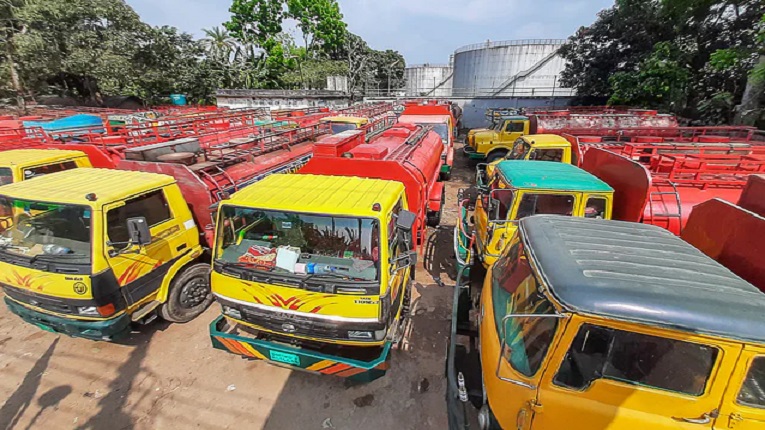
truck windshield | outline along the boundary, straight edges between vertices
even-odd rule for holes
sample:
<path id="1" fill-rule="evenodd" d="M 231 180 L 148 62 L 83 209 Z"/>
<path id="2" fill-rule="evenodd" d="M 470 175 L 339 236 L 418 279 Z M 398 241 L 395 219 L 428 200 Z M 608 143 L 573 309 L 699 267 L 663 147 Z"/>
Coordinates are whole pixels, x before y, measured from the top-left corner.
<path id="1" fill-rule="evenodd" d="M 449 140 L 449 132 L 447 124 L 435 124 L 433 129 L 441 138 L 443 143 L 447 143 Z"/>
<path id="2" fill-rule="evenodd" d="M 39 202 L 0 196 L 0 252 L 26 257 L 31 259 L 62 260 L 74 264 L 89 264 L 91 252 L 91 209 L 85 206 Z"/>
<path id="3" fill-rule="evenodd" d="M 352 123 L 344 123 L 332 122 L 334 123 L 330 123 L 331 132 L 333 135 L 341 133 L 345 131 L 353 130 L 357 129 L 357 125 Z"/>
<path id="4" fill-rule="evenodd" d="M 12 171 L 10 168 L 4 167 L 0 169 L 0 186 L 13 183 L 13 176 Z"/>
<path id="5" fill-rule="evenodd" d="M 495 123 L 492 128 L 492 130 L 498 133 L 502 131 L 503 130 L 504 122 L 502 121 Z"/>
<path id="6" fill-rule="evenodd" d="M 221 210 L 221 216 L 218 227 L 216 261 L 225 264 L 234 264 L 258 271 L 316 277 L 326 276 L 341 279 L 363 281 L 374 281 L 379 280 L 380 230 L 378 221 L 373 219 L 331 216 L 224 206 Z"/>

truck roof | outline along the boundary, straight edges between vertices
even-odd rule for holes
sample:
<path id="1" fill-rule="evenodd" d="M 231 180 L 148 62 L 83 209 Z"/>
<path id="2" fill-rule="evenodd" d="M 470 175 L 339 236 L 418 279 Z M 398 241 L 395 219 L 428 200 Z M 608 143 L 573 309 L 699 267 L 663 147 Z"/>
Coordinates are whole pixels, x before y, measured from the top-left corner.
<path id="1" fill-rule="evenodd" d="M 278 174 L 270 176 L 235 193 L 222 204 L 235 205 L 255 208 L 328 214 L 366 216 L 376 217 L 391 210 L 404 192 L 404 185 L 399 182 L 367 178 L 297 174 Z M 372 206 L 378 202 L 381 206 L 381 211 L 374 211 Z"/>
<path id="2" fill-rule="evenodd" d="M 719 337 L 765 343 L 765 294 L 669 231 L 650 225 L 617 221 L 542 215 L 520 219 L 520 229 L 538 263 L 541 275 L 550 292 L 567 310 Z"/>
<path id="3" fill-rule="evenodd" d="M 507 160 L 497 164 L 496 168 L 504 179 L 515 188 L 577 191 L 584 192 L 592 192 L 613 193 L 613 188 L 593 175 L 575 166 L 566 163 L 545 161 Z"/>
<path id="4" fill-rule="evenodd" d="M 410 115 L 402 114 L 397 120 L 402 123 L 417 124 L 437 124 L 446 123 L 452 117 L 449 115 L 440 115 L 436 114 L 430 115 Z"/>
<path id="5" fill-rule="evenodd" d="M 560 147 L 563 143 L 563 145 L 570 146 L 569 141 L 559 135 L 551 134 L 540 134 L 536 135 L 527 135 L 520 137 L 529 143 L 533 142 L 535 146 L 539 148 L 552 147 Z"/>
<path id="6" fill-rule="evenodd" d="M 368 119 L 363 117 L 351 116 L 334 116 L 330 117 L 325 117 L 320 120 L 320 122 L 325 123 L 331 122 L 350 123 L 360 125 L 368 123 Z"/>
<path id="7" fill-rule="evenodd" d="M 0 152 L 0 166 L 25 165 L 40 163 L 53 162 L 67 160 L 77 157 L 86 156 L 83 152 L 72 150 L 44 149 L 15 149 Z"/>
<path id="8" fill-rule="evenodd" d="M 125 199 L 140 193 L 175 183 L 175 179 L 170 176 L 143 172 L 93 168 L 95 169 L 71 169 L 7 185 L 0 188 L 0 194 L 15 198 L 46 202 L 84 205 L 100 207 L 106 204 Z M 85 196 L 91 193 L 95 194 L 97 199 L 93 202 L 89 201 Z"/>

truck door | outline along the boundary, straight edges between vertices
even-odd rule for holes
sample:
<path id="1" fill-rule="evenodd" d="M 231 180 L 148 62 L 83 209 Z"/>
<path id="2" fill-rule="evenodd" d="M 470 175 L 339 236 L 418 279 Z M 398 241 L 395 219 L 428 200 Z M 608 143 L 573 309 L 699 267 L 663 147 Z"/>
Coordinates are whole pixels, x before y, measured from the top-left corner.
<path id="1" fill-rule="evenodd" d="M 574 428 L 627 430 L 636 429 L 669 430 L 687 430 L 712 429 L 730 373 L 733 369 L 741 347 L 734 343 L 709 343 L 680 332 L 662 332 L 629 324 L 604 322 L 575 317 L 568 326 L 540 386 L 537 412 L 531 429 L 555 429 Z"/>
<path id="2" fill-rule="evenodd" d="M 163 190 L 159 189 L 143 194 L 125 201 L 109 205 L 104 208 L 105 226 L 104 248 L 105 256 L 122 290 L 129 307 L 157 293 L 164 278 L 176 257 L 182 254 L 186 245 L 184 241 L 183 230 L 173 215 Z M 150 229 L 152 240 L 150 244 L 144 246 L 130 245 L 126 220 L 136 217 L 145 217 Z"/>
<path id="3" fill-rule="evenodd" d="M 517 139 L 525 134 L 525 125 L 526 121 L 520 120 L 509 120 L 505 122 L 505 127 L 503 131 L 502 142 L 509 144 L 513 142 Z"/>
<path id="4" fill-rule="evenodd" d="M 716 420 L 715 430 L 749 430 L 765 428 L 765 348 L 753 348 L 749 347 L 744 349 L 732 377 L 721 406 L 719 416 Z"/>

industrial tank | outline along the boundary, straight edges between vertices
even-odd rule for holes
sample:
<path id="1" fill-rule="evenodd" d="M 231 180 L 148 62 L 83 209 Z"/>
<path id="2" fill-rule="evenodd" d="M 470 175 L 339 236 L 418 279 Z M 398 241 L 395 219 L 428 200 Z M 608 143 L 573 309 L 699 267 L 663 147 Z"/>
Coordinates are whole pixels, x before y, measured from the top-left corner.
<path id="1" fill-rule="evenodd" d="M 449 65 L 422 64 L 409 66 L 405 69 L 406 89 L 406 95 L 412 97 L 418 97 L 422 96 L 433 97 L 450 97 L 452 94 L 452 67 Z"/>
<path id="2" fill-rule="evenodd" d="M 565 60 L 556 53 L 565 41 L 561 39 L 544 39 L 542 40 L 523 40 L 492 42 L 488 41 L 484 43 L 465 46 L 456 50 L 454 56 L 453 84 L 452 95 L 456 97 L 472 97 L 477 96 L 498 97 L 549 97 L 574 95 L 572 89 L 560 88 L 560 74 L 565 67 Z"/>

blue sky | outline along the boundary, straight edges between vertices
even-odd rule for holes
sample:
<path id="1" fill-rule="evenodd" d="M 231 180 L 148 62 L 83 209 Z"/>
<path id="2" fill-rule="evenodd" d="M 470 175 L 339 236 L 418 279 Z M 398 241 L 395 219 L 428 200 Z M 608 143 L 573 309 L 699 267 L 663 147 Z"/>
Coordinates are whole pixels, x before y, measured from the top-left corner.
<path id="1" fill-rule="evenodd" d="M 597 12 L 612 5 L 614 0 L 365 0 L 338 0 L 351 32 L 361 35 L 374 49 L 393 49 L 402 52 L 408 64 L 431 63 L 448 63 L 449 55 L 460 46 L 494 40 L 553 38 L 566 38 L 579 27 L 593 22 Z M 153 25 L 173 25 L 198 37 L 202 36 L 201 29 L 219 25 L 228 19 L 231 0 L 126 0 L 146 22 Z"/>

